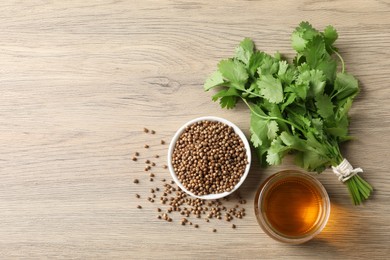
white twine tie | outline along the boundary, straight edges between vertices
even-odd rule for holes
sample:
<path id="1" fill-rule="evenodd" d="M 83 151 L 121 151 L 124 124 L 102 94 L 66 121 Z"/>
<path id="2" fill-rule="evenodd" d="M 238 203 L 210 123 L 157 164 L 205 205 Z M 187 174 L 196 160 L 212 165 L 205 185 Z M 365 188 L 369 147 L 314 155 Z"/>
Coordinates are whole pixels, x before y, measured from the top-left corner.
<path id="1" fill-rule="evenodd" d="M 343 161 L 337 166 L 336 167 L 332 166 L 332 169 L 333 171 L 337 176 L 340 181 L 344 182 L 351 178 L 358 173 L 364 172 L 362 171 L 364 170 L 360 168 L 356 168 L 354 169 L 347 159 L 343 159 Z"/>

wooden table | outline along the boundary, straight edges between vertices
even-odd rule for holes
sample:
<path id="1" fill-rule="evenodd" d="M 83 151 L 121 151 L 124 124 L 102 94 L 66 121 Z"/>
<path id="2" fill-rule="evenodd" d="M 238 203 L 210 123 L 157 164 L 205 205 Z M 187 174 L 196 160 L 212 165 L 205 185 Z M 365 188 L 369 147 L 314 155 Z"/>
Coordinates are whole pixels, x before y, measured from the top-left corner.
<path id="1" fill-rule="evenodd" d="M 1 72 L 0 123 L 0 259 L 16 258 L 37 259 L 49 258 L 96 259 L 349 259 L 355 258 L 384 259 L 390 256 L 390 162 L 389 158 L 390 130 L 390 5 L 389 1 L 202 1 L 98 1 L 1 1 L 0 6 L 0 68 Z M 211 93 L 203 92 L 202 86 L 205 79 L 215 68 L 218 60 L 231 56 L 237 43 L 245 37 L 251 37 L 260 49 L 272 53 L 278 50 L 291 59 L 290 34 L 301 20 L 307 20 L 320 30 L 330 23 L 336 27 L 340 36 L 337 45 L 347 64 L 347 70 L 359 79 L 362 90 L 351 111 L 351 132 L 357 139 L 342 146 L 345 156 L 355 165 L 365 169 L 364 177 L 376 188 L 372 199 L 360 207 L 352 206 L 346 189 L 328 170 L 318 177 L 329 192 L 332 203 L 332 213 L 327 226 L 317 238 L 306 244 L 295 246 L 277 243 L 264 234 L 256 222 L 252 206 L 255 190 L 266 177 L 278 170 L 296 168 L 288 158 L 281 166 L 261 169 L 255 159 L 246 182 L 240 190 L 242 196 L 247 202 L 245 219 L 234 220 L 236 230 L 224 221 L 193 220 L 200 228 L 179 225 L 180 214 L 172 214 L 173 223 L 158 220 L 156 208 L 160 206 L 159 200 L 153 204 L 147 201 L 150 188 L 161 186 L 161 178 L 170 179 L 168 171 L 161 167 L 166 161 L 167 145 L 160 145 L 161 138 L 168 142 L 176 130 L 188 120 L 205 115 L 221 116 L 234 122 L 248 135 L 249 113 L 242 103 L 234 110 L 223 110 L 210 100 Z M 144 172 L 144 161 L 155 154 L 161 155 L 156 161 L 154 182 L 150 182 L 148 174 Z M 143 127 L 157 130 L 155 135 L 143 134 Z M 140 160 L 134 162 L 130 159 L 135 151 L 141 152 Z M 137 185 L 132 182 L 136 177 L 141 182 Z M 143 148 L 144 144 L 150 144 L 150 149 Z M 142 199 L 134 198 L 137 192 Z"/>

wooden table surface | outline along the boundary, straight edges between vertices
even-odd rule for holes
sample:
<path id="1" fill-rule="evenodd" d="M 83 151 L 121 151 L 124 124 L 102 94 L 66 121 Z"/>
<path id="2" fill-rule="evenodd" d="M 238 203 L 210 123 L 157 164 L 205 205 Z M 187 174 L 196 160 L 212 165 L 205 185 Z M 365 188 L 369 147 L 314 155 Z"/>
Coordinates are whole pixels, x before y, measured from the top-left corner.
<path id="1" fill-rule="evenodd" d="M 360 0 L 322 1 L 178 1 L 170 0 L 148 1 L 1 1 L 0 6 L 0 231 L 0 259 L 39 259 L 50 258 L 85 259 L 248 259 L 384 259 L 390 256 L 390 134 L 390 2 L 385 0 L 367 1 Z M 343 152 L 353 165 L 365 168 L 364 177 L 376 188 L 371 200 L 359 207 L 352 206 L 346 189 L 328 169 L 319 178 L 329 192 L 332 203 L 332 212 L 327 226 L 317 238 L 303 245 L 286 245 L 274 241 L 262 232 L 255 219 L 252 206 L 255 190 L 265 178 L 281 169 L 297 169 L 289 158 L 281 166 L 262 169 L 254 158 L 248 178 L 240 190 L 242 196 L 247 202 L 245 219 L 233 220 L 237 227 L 234 231 L 225 221 L 193 220 L 200 228 L 179 225 L 180 214 L 172 214 L 173 223 L 157 220 L 158 199 L 154 204 L 147 201 L 150 188 L 162 186 L 161 178 L 170 179 L 168 171 L 161 167 L 166 161 L 167 145 L 160 145 L 160 139 L 169 141 L 176 130 L 188 120 L 205 115 L 221 116 L 234 122 L 248 135 L 250 113 L 242 103 L 234 110 L 221 110 L 202 89 L 203 81 L 215 68 L 219 60 L 231 56 L 237 43 L 245 37 L 251 37 L 260 49 L 272 53 L 278 50 L 291 58 L 290 34 L 301 20 L 307 20 L 320 30 L 330 23 L 336 27 L 340 35 L 337 45 L 347 64 L 347 70 L 359 79 L 362 90 L 351 111 L 351 132 L 357 139 L 344 145 Z M 150 182 L 148 174 L 144 173 L 144 161 L 155 154 L 161 155 L 155 162 L 155 182 Z M 157 130 L 155 135 L 142 133 L 143 126 Z M 135 151 L 141 152 L 140 160 L 134 163 L 131 158 Z M 136 177 L 141 182 L 137 185 L 132 182 Z M 148 150 L 143 148 L 144 144 L 152 146 Z M 137 192 L 142 199 L 134 198 Z"/>

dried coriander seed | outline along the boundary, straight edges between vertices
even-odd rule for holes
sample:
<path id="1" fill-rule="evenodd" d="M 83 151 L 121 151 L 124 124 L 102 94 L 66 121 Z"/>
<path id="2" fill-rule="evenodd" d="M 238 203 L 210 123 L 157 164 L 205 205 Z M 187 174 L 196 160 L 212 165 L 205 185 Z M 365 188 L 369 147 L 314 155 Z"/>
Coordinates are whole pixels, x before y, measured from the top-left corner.
<path id="1" fill-rule="evenodd" d="M 135 154 L 134 155 L 138 157 L 140 155 L 139 152 L 135 152 Z"/>
<path id="2" fill-rule="evenodd" d="M 138 194 L 134 195 L 137 197 L 135 198 L 140 198 L 140 195 Z"/>
<path id="3" fill-rule="evenodd" d="M 172 166 L 179 180 L 185 188 L 196 195 L 216 194 L 231 191 L 240 180 L 245 171 L 248 162 L 244 144 L 240 137 L 234 132 L 233 128 L 221 122 L 210 121 L 205 121 L 197 122 L 188 126 L 179 137 L 176 142 L 172 156 Z"/>
<path id="4" fill-rule="evenodd" d="M 133 161 L 137 161 L 137 157 L 133 157 L 132 159 Z"/>
<path id="5" fill-rule="evenodd" d="M 216 232 L 217 232 L 217 230 L 215 228 L 211 231 Z"/>
<path id="6" fill-rule="evenodd" d="M 234 224 L 232 224 L 232 228 L 235 229 L 236 227 L 236 225 Z"/>
<path id="7" fill-rule="evenodd" d="M 150 146 L 146 144 L 145 143 L 144 148 L 148 149 Z"/>
<path id="8" fill-rule="evenodd" d="M 151 130 L 151 134 L 154 134 L 157 133 L 153 130 Z"/>
<path id="9" fill-rule="evenodd" d="M 158 158 L 159 158 L 159 155 L 156 155 L 153 157 Z"/>
<path id="10" fill-rule="evenodd" d="M 134 179 L 133 183 L 138 184 L 139 182 L 139 180 L 138 179 Z"/>
<path id="11" fill-rule="evenodd" d="M 147 133 L 150 131 L 146 128 L 143 128 L 143 130 L 146 134 Z"/>
<path id="12" fill-rule="evenodd" d="M 142 206 L 140 205 L 137 206 L 138 209 L 142 209 Z"/>
<path id="13" fill-rule="evenodd" d="M 163 145 L 165 144 L 165 141 L 163 140 L 162 139 L 160 143 Z"/>

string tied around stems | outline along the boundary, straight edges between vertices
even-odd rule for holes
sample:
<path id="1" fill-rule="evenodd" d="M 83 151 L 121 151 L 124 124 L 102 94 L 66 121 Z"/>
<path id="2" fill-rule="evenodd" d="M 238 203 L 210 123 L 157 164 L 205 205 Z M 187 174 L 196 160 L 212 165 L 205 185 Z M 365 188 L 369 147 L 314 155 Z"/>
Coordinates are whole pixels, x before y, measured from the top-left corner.
<path id="1" fill-rule="evenodd" d="M 363 171 L 363 169 L 359 168 L 353 168 L 351 164 L 349 163 L 347 159 L 343 159 L 343 161 L 337 166 L 336 167 L 332 166 L 332 169 L 333 171 L 341 182 L 344 182 L 356 175 L 358 173 L 364 172 Z"/>

